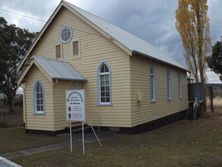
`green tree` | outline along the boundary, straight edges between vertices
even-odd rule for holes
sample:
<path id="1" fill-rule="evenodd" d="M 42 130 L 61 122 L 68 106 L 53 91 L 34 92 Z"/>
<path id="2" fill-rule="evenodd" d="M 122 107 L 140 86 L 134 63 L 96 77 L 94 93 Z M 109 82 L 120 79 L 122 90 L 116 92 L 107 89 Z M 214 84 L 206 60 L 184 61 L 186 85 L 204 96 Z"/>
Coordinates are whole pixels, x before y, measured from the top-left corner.
<path id="1" fill-rule="evenodd" d="M 8 25 L 6 20 L 2 17 L 0 17 L 0 89 L 4 94 L 6 98 L 6 103 L 8 107 L 8 110 L 10 113 L 14 111 L 14 100 L 16 93 L 16 91 L 18 88 L 17 82 L 19 75 L 17 71 L 17 67 L 21 60 L 23 58 L 31 44 L 32 44 L 33 40 L 36 35 L 36 33 L 32 33 L 25 29 L 22 29 L 13 24 L 9 25 Z"/>
<path id="2" fill-rule="evenodd" d="M 219 41 L 213 46 L 212 51 L 212 56 L 210 57 L 208 57 L 207 62 L 208 60 L 208 65 L 215 73 L 219 74 L 221 81 L 222 79 L 222 42 L 220 41 Z"/>

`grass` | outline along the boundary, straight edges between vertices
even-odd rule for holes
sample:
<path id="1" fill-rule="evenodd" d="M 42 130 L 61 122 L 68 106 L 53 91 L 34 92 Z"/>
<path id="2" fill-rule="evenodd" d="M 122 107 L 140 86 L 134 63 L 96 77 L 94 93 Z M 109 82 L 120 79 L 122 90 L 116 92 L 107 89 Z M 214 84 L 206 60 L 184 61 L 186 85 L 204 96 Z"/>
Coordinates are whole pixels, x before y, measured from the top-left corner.
<path id="1" fill-rule="evenodd" d="M 0 102 L 0 129 L 3 128 L 10 127 L 14 127 L 23 125 L 22 107 L 22 105 L 15 105 L 14 112 L 15 113 L 9 113 L 7 108 L 3 103 L 1 99 Z"/>
<path id="2" fill-rule="evenodd" d="M 47 152 L 30 156 L 14 159 L 15 162 L 26 167 L 32 166 L 33 167 L 46 166 L 51 167 L 73 167 L 71 166 L 80 167 L 88 167 L 92 166 L 101 167 L 139 167 L 143 166 L 160 167 L 200 167 L 204 166 L 211 167 L 221 167 L 222 165 L 222 119 L 222 113 L 216 112 L 213 114 L 207 116 L 196 121 L 191 121 L 183 120 L 156 130 L 144 133 L 131 135 L 121 134 L 117 134 L 103 142 L 103 147 L 100 148 L 97 143 L 93 144 L 87 144 L 87 153 L 84 157 L 81 153 L 81 147 L 79 147 L 72 153 L 67 149 L 56 151 Z"/>
<path id="3" fill-rule="evenodd" d="M 36 147 L 48 144 L 51 144 L 60 142 L 67 141 L 68 137 L 65 135 L 55 137 L 51 136 L 36 135 L 30 134 L 26 134 L 24 128 L 20 127 L 15 127 L 17 128 L 4 128 L 0 129 L 0 154 L 2 153 L 9 152 L 13 152 L 19 150 L 21 150 L 32 147 Z"/>
<path id="4" fill-rule="evenodd" d="M 11 127 L 15 127 L 24 125 L 23 124 L 23 120 L 22 113 L 21 111 L 22 107 L 15 107 L 15 112 L 13 113 L 3 112 L 8 109 L 0 109 L 0 128 Z"/>
<path id="5" fill-rule="evenodd" d="M 221 109 L 220 110 L 222 109 L 222 102 L 221 98 L 218 97 L 213 99 L 213 103 L 216 109 L 217 110 Z M 208 103 L 210 106 L 210 101 L 208 98 Z"/>
<path id="6" fill-rule="evenodd" d="M 144 133 L 131 135 L 121 134 L 115 134 L 110 138 L 102 142 L 103 146 L 100 148 L 97 143 L 86 145 L 87 152 L 85 156 L 82 155 L 81 147 L 75 148 L 73 153 L 70 153 L 68 149 L 64 149 L 56 151 L 53 151 L 12 159 L 17 163 L 25 167 L 39 167 L 44 166 L 51 167 L 70 167 L 75 166 L 88 167 L 92 166 L 103 167 L 138 167 L 144 166 L 159 167 L 200 167 L 204 166 L 213 167 L 221 167 L 222 165 L 222 113 L 222 99 L 216 99 L 214 104 L 216 112 L 208 115 L 196 121 L 191 121 L 185 120 L 177 122 L 159 129 Z M 61 142 L 68 141 L 68 136 L 64 135 L 56 137 L 26 134 L 24 128 L 20 127 L 0 129 L 0 153 L 10 152 L 50 144 Z"/>

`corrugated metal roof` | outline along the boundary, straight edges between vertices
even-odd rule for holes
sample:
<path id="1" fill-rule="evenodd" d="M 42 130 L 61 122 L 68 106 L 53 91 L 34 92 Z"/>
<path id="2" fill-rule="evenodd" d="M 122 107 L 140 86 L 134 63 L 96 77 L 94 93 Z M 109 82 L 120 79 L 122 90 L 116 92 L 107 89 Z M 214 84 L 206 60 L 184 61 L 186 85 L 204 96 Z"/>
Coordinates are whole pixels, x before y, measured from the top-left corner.
<path id="1" fill-rule="evenodd" d="M 49 76 L 52 79 L 70 80 L 74 80 L 85 81 L 86 79 L 70 64 L 66 62 L 52 59 L 40 56 L 34 56 L 33 59 L 33 61 L 37 63 Z"/>
<path id="2" fill-rule="evenodd" d="M 67 4 L 87 19 L 93 23 L 113 38 L 118 41 L 132 52 L 136 51 L 146 55 L 148 57 L 153 58 L 180 68 L 187 70 L 186 68 L 172 58 L 163 53 L 157 48 L 153 46 L 147 42 L 131 34 L 112 24 L 95 15 L 88 12 L 73 5 L 69 3 L 64 1 Z"/>

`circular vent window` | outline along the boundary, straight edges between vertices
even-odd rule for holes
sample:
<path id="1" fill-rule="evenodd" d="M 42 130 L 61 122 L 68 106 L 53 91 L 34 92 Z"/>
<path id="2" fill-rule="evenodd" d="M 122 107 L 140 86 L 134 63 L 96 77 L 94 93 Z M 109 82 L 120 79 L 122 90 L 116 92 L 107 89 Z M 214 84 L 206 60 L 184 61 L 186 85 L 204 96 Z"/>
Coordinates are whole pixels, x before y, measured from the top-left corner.
<path id="1" fill-rule="evenodd" d="M 61 41 L 64 43 L 65 43 L 69 42 L 72 38 L 72 29 L 68 27 L 64 27 L 61 31 L 60 36 Z"/>

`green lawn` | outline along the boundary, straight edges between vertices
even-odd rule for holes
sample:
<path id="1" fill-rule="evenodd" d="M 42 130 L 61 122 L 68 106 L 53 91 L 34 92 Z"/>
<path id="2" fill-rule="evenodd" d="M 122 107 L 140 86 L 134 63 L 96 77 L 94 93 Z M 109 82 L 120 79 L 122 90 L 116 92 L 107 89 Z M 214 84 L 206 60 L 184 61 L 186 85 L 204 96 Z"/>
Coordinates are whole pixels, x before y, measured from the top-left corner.
<path id="1" fill-rule="evenodd" d="M 79 147 L 72 153 L 67 149 L 56 151 L 47 152 L 30 156 L 14 159 L 15 162 L 26 167 L 39 167 L 43 166 L 54 167 L 62 167 L 60 166 L 69 167 L 88 167 L 93 166 L 100 167 L 108 167 L 112 166 L 123 167 L 142 167 L 140 166 L 162 167 L 222 167 L 222 116 L 219 112 L 214 114 L 200 119 L 196 121 L 191 121 L 183 120 L 156 130 L 140 134 L 129 135 L 123 134 L 117 134 L 103 142 L 103 147 L 99 148 L 97 143 L 93 144 L 87 144 L 87 153 L 84 157 L 81 153 L 81 147 Z M 42 141 L 44 141 L 43 137 Z"/>
<path id="2" fill-rule="evenodd" d="M 37 135 L 30 134 L 26 134 L 24 128 L 20 127 L 15 127 L 17 128 L 4 128 L 0 129 L 0 153 L 11 152 L 28 148 L 32 147 L 36 147 L 48 144 L 52 144 L 54 143 L 66 141 L 68 140 L 68 136 L 63 135 L 58 137 L 49 136 Z"/>

